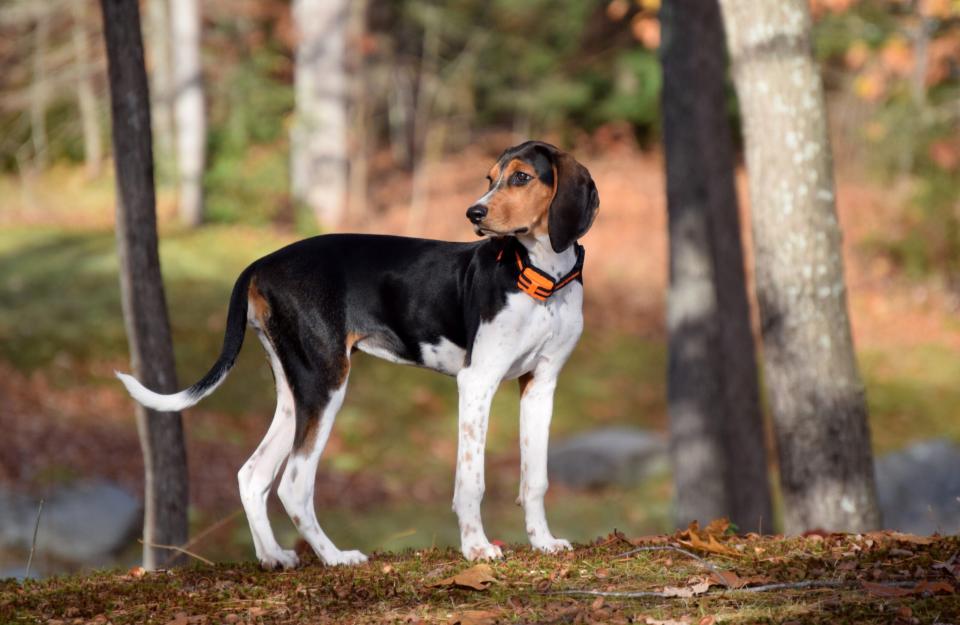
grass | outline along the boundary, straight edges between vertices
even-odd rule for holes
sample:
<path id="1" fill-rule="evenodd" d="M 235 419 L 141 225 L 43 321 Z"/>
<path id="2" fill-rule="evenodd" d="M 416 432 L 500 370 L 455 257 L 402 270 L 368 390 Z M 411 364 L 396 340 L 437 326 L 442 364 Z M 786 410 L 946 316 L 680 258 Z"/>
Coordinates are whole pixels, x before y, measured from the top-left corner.
<path id="1" fill-rule="evenodd" d="M 955 594 L 957 566 L 954 561 L 960 542 L 957 538 L 927 538 L 879 533 L 864 536 L 834 535 L 799 538 L 739 536 L 696 530 L 639 541 L 654 546 L 672 544 L 699 551 L 696 558 L 673 551 L 645 551 L 622 557 L 634 545 L 621 535 L 613 535 L 558 555 L 537 554 L 524 547 L 506 547 L 504 560 L 476 570 L 451 549 L 433 549 L 375 554 L 367 564 L 350 568 L 321 566 L 308 554 L 301 569 L 283 572 L 264 572 L 251 564 L 194 565 L 153 573 L 113 571 L 24 582 L 0 581 L 0 622 L 14 624 L 44 622 L 54 625 L 61 623 L 255 623 L 651 623 L 664 621 L 690 623 L 888 623 L 951 622 L 960 616 L 960 598 Z M 662 592 L 672 587 L 689 597 L 604 598 L 559 594 L 572 591 Z M 735 589 L 744 581 L 749 586 L 808 582 L 813 588 L 786 587 L 762 593 Z M 460 582 L 478 581 L 476 573 L 487 573 L 497 581 L 472 588 L 449 580 L 461 574 Z M 713 572 L 723 570 L 734 585 L 722 586 Z M 717 540 L 712 552 L 697 547 L 710 536 Z M 817 581 L 840 586 L 816 588 Z M 713 585 L 704 592 L 703 581 Z"/>

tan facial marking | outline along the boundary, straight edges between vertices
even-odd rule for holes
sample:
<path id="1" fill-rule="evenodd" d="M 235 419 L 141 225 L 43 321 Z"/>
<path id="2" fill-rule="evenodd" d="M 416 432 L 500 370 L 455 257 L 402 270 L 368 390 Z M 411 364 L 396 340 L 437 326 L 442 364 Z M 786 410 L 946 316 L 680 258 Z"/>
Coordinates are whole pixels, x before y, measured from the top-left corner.
<path id="1" fill-rule="evenodd" d="M 523 229 L 536 234 L 541 228 L 546 229 L 546 215 L 556 190 L 556 184 L 549 186 L 540 181 L 532 165 L 520 159 L 512 159 L 501 167 L 498 162 L 489 172 L 495 186 L 486 204 L 488 211 L 487 216 L 481 224 L 482 227 L 498 233 L 507 234 Z M 518 170 L 532 177 L 526 184 L 519 186 L 510 184 L 510 180 Z"/>

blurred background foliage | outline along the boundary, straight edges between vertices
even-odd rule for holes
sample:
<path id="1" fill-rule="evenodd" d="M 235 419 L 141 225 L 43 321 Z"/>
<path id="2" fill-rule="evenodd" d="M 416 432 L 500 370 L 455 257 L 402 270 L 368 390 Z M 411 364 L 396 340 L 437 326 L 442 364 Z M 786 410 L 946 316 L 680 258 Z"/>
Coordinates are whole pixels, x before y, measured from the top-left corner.
<path id="1" fill-rule="evenodd" d="M 391 164 L 412 170 L 421 159 L 433 160 L 466 146 L 494 127 L 525 136 L 545 136 L 568 145 L 604 130 L 630 134 L 643 146 L 658 141 L 660 70 L 656 49 L 659 43 L 658 0 L 530 0 L 521 4 L 504 0 L 365 0 L 355 12 L 348 62 L 354 77 L 353 98 L 365 102 L 352 119 L 354 154 L 389 150 Z M 956 0 L 812 0 L 816 54 L 823 64 L 839 136 L 880 180 L 910 197 L 901 231 L 875 245 L 912 275 L 940 274 L 960 287 L 960 186 L 953 183 L 960 167 L 960 69 L 960 3 Z M 296 36 L 288 0 L 240 1 L 215 0 L 204 4 L 204 65 L 210 121 L 209 160 L 205 182 L 209 220 L 221 222 L 307 222 L 296 214 L 287 193 L 288 126 L 293 109 L 292 66 Z M 30 24 L 0 10 L 2 70 L 0 78 L 0 169 L 21 172 L 38 160 L 25 105 L 31 84 Z M 49 139 L 42 161 L 80 161 L 82 146 L 75 100 L 66 85 L 74 68 L 68 53 L 54 45 L 49 57 L 50 104 L 45 117 Z M 91 21 L 100 95 L 104 93 L 102 52 Z M 50 41 L 68 40 L 69 20 L 55 20 Z M 170 154 L 159 154 L 160 181 L 171 184 Z"/>

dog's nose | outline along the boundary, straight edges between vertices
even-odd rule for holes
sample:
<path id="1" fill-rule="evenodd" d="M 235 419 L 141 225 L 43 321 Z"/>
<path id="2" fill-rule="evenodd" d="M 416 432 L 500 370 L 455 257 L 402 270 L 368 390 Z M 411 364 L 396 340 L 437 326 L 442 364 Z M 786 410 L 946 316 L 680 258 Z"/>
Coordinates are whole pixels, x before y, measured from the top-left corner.
<path id="1" fill-rule="evenodd" d="M 487 214 L 487 207 L 483 205 L 477 204 L 467 209 L 466 214 L 467 219 L 475 224 L 479 224 L 484 219 Z"/>

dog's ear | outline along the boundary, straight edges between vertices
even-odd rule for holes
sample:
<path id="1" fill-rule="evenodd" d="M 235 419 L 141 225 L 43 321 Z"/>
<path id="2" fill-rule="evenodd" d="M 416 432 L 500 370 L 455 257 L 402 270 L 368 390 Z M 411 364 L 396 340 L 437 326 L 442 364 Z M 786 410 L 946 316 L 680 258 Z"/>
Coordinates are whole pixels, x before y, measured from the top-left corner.
<path id="1" fill-rule="evenodd" d="M 556 175 L 556 192 L 549 209 L 548 222 L 549 237 L 553 250 L 558 253 L 568 248 L 588 231 L 598 212 L 599 198 L 596 186 L 587 169 L 567 153 L 554 149 L 552 157 Z"/>

